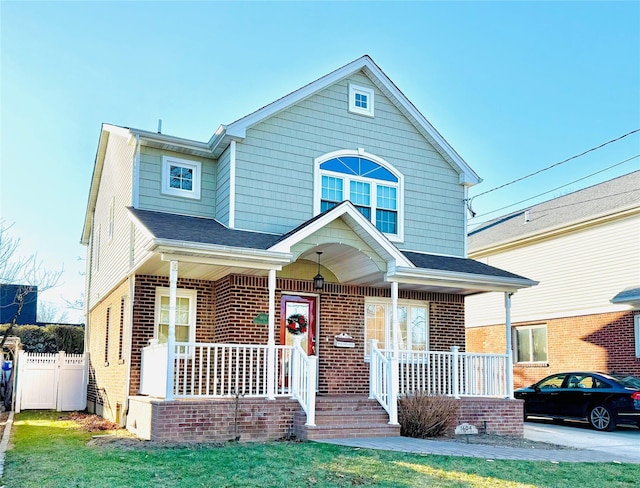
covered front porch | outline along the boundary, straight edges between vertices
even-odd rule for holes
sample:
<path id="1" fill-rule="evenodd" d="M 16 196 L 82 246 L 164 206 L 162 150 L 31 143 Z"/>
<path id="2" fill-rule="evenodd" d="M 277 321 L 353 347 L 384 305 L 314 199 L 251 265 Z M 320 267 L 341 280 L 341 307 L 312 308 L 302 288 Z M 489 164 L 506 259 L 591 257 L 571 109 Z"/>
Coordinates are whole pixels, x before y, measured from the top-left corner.
<path id="1" fill-rule="evenodd" d="M 397 399 L 416 390 L 467 400 L 518 402 L 512 400 L 512 372 L 510 348 L 502 355 L 464 353 L 464 297 L 473 293 L 496 292 L 504 293 L 507 341 L 510 345 L 510 299 L 515 290 L 535 284 L 529 280 L 467 259 L 401 251 L 377 231 L 348 201 L 284 236 L 271 238 L 255 249 L 157 239 L 149 241 L 149 258 L 136 269 L 134 288 L 138 314 L 134 311 L 134 327 L 148 331 L 140 336 L 138 358 L 133 357 L 127 425 L 138 431 L 169 428 L 158 419 L 171 419 L 176 434 L 194 418 L 201 419 L 192 429 L 202 431 L 212 418 L 224 418 L 227 424 L 241 425 L 243 415 L 248 426 L 263 425 L 264 432 L 278 432 L 281 436 L 319 428 L 329 415 L 326 410 L 353 411 L 356 418 L 378 410 L 385 425 L 398 426 Z M 197 317 L 186 341 L 187 326 L 176 315 L 193 315 L 177 309 L 179 295 L 197 302 Z M 155 218 L 179 230 L 183 220 L 164 222 L 167 217 L 139 213 L 140 222 L 154 235 Z M 293 315 L 304 315 L 304 334 L 290 336 L 285 324 Z M 160 290 L 166 290 L 166 323 L 158 318 Z M 230 239 L 245 238 L 236 231 L 211 231 L 235 234 Z M 182 327 L 181 338 L 176 335 L 177 327 Z"/>

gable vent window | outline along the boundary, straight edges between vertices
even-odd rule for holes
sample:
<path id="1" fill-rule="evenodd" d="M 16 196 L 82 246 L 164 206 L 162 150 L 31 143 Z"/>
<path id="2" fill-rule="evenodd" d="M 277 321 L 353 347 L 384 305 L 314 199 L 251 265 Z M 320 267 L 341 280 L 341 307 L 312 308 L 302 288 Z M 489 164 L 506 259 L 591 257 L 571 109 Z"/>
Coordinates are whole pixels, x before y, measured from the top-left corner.
<path id="1" fill-rule="evenodd" d="M 373 89 L 351 84 L 349 84 L 349 112 L 361 115 L 372 117 L 374 116 L 374 93 Z"/>
<path id="2" fill-rule="evenodd" d="M 381 231 L 393 240 L 398 241 L 402 239 L 402 176 L 387 163 L 373 156 L 365 157 L 363 152 L 354 155 L 353 152 L 342 156 L 332 157 L 319 163 L 317 167 L 319 186 L 317 194 L 319 198 L 317 213 L 323 212 L 334 207 L 344 200 L 350 200 L 357 209 Z"/>
<path id="3" fill-rule="evenodd" d="M 199 199 L 200 197 L 201 162 L 193 161 L 164 156 L 162 166 L 162 193 L 169 195 L 187 198 Z"/>

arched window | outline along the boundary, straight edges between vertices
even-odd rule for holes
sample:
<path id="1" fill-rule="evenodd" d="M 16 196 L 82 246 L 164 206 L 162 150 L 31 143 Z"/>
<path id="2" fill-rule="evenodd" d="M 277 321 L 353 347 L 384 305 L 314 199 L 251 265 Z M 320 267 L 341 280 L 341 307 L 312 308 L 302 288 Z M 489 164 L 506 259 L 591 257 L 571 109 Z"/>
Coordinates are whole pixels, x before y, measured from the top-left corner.
<path id="1" fill-rule="evenodd" d="M 345 200 L 351 201 L 362 214 L 373 223 L 379 230 L 395 240 L 401 239 L 402 219 L 402 175 L 384 160 L 360 151 L 350 152 L 343 151 L 330 154 L 316 160 L 317 173 L 319 185 L 316 200 L 319 204 L 318 212 L 323 212 L 335 206 Z"/>

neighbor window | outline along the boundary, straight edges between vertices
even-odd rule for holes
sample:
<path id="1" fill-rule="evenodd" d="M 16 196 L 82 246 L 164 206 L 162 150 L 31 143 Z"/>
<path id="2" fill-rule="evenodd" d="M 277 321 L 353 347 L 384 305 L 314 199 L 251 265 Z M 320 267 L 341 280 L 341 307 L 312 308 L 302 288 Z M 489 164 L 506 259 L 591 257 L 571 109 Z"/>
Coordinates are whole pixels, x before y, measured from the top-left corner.
<path id="1" fill-rule="evenodd" d="M 428 338 L 428 308 L 425 302 L 398 301 L 399 349 L 403 351 L 427 351 L 429 343 Z M 367 300 L 365 304 L 365 356 L 369 356 L 370 340 L 378 340 L 378 349 L 391 349 L 393 345 L 392 314 L 392 305 L 389 301 Z"/>
<path id="2" fill-rule="evenodd" d="M 393 170 L 391 166 L 381 160 L 377 161 L 352 152 L 345 152 L 344 154 L 321 162 L 318 167 L 319 171 L 320 185 L 319 211 L 323 212 L 334 207 L 344 200 L 350 200 L 357 209 L 381 231 L 394 240 L 401 240 L 402 207 L 401 202 L 402 175 Z"/>
<path id="3" fill-rule="evenodd" d="M 196 300 L 197 292 L 193 290 L 178 289 L 176 296 L 176 313 L 175 338 L 176 342 L 195 342 L 195 328 Z M 168 288 L 156 288 L 156 323 L 155 338 L 161 343 L 167 342 L 169 326 L 169 316 L 170 300 Z"/>
<path id="4" fill-rule="evenodd" d="M 349 112 L 372 117 L 374 116 L 374 89 L 351 84 L 349 84 Z"/>
<path id="5" fill-rule="evenodd" d="M 546 325 L 521 326 L 516 328 L 514 336 L 516 356 L 516 362 L 521 363 L 532 363 L 547 362 L 547 329 Z"/>
<path id="6" fill-rule="evenodd" d="M 196 199 L 200 199 L 201 163 L 197 161 L 192 161 L 164 156 L 162 167 L 162 193 L 170 195 Z"/>

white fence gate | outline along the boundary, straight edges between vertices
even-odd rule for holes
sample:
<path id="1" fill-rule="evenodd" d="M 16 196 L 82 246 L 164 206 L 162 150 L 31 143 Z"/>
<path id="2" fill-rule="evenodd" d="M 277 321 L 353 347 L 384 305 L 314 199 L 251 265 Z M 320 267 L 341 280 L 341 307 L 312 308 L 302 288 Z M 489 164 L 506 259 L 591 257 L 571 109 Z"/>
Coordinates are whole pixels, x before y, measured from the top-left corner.
<path id="1" fill-rule="evenodd" d="M 15 413 L 28 409 L 55 409 L 59 411 L 85 410 L 87 401 L 88 361 L 88 353 L 68 355 L 63 352 L 55 354 L 28 353 L 24 351 L 19 351 L 17 361 Z"/>

